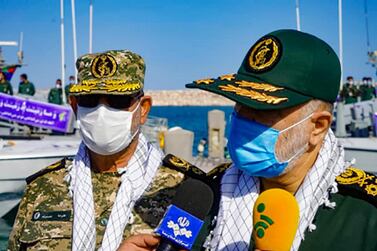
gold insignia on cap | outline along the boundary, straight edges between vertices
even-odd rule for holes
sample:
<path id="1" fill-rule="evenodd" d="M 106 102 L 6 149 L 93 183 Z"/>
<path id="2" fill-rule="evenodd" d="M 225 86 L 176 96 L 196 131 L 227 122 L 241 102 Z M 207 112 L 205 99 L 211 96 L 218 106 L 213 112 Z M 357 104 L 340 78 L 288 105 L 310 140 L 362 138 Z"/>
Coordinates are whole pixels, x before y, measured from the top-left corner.
<path id="1" fill-rule="evenodd" d="M 282 97 L 284 98 L 269 95 L 249 89 L 245 89 L 237 86 L 228 84 L 229 85 L 225 85 L 219 86 L 220 89 L 224 91 L 236 93 L 238 95 L 251 98 L 251 99 L 270 104 L 274 104 L 275 105 L 287 100 L 289 99 L 285 97 Z"/>
<path id="2" fill-rule="evenodd" d="M 213 83 L 214 81 L 214 79 L 202 79 L 194 81 L 196 84 L 208 84 L 206 85 Z"/>
<path id="3" fill-rule="evenodd" d="M 114 75 L 117 69 L 117 65 L 116 61 L 114 57 L 108 54 L 102 54 L 98 56 L 92 61 L 91 67 L 91 71 L 94 77 L 99 78 L 110 77 Z"/>
<path id="4" fill-rule="evenodd" d="M 375 184 L 368 184 L 370 185 L 366 186 L 365 191 L 366 189 L 367 194 L 374 196 L 377 196 L 377 185 Z"/>
<path id="5" fill-rule="evenodd" d="M 225 74 L 227 75 L 223 75 L 218 78 L 221 80 L 225 80 L 230 81 L 235 79 L 235 74 Z"/>
<path id="6" fill-rule="evenodd" d="M 252 47 L 248 60 L 249 61 L 249 65 L 253 71 L 260 72 L 266 71 L 273 67 L 275 63 L 279 60 L 281 52 L 280 47 L 280 43 L 273 37 L 267 37 L 263 38 Z"/>
<path id="7" fill-rule="evenodd" d="M 261 90 L 269 92 L 274 92 L 279 90 L 283 90 L 285 88 L 275 86 L 265 83 L 259 83 L 246 81 L 242 80 L 243 81 L 237 81 L 236 84 L 237 84 L 241 87 L 249 87 L 257 90 Z"/>

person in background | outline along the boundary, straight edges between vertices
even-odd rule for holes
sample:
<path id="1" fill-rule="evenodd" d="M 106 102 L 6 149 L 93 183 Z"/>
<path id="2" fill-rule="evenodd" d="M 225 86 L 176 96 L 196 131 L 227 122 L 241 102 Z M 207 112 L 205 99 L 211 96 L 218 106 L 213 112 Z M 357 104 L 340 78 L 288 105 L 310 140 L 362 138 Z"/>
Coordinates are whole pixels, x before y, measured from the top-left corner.
<path id="1" fill-rule="evenodd" d="M 2 72 L 0 72 L 0 93 L 4 93 L 6 94 L 13 95 L 13 89 L 10 83 L 6 78 L 5 74 Z"/>
<path id="2" fill-rule="evenodd" d="M 28 80 L 28 78 L 27 74 L 24 73 L 20 75 L 20 81 L 18 89 L 18 94 L 28 95 L 30 96 L 34 96 L 35 92 L 35 87 L 33 83 Z"/>
<path id="3" fill-rule="evenodd" d="M 350 104 L 355 103 L 357 102 L 357 98 L 359 94 L 358 89 L 355 84 L 354 79 L 352 76 L 348 76 L 347 79 L 347 80 L 341 91 L 340 95 L 342 100 L 345 101 L 345 104 Z"/>
<path id="4" fill-rule="evenodd" d="M 374 96 L 374 88 L 371 83 L 370 81 L 369 83 L 369 77 L 363 77 L 362 79 L 362 83 L 359 88 L 360 93 L 361 101 L 366 101 L 371 100 Z"/>
<path id="5" fill-rule="evenodd" d="M 61 79 L 57 79 L 56 82 L 55 87 L 51 88 L 48 95 L 48 102 L 51 103 L 61 105 L 63 104 L 62 93 L 62 83 Z"/>
<path id="6" fill-rule="evenodd" d="M 69 91 L 70 87 L 76 84 L 75 82 L 75 78 L 72 74 L 70 77 L 69 75 L 69 82 L 65 87 L 65 92 L 67 103 L 69 100 Z"/>
<path id="7" fill-rule="evenodd" d="M 376 98 L 377 97 L 376 88 L 375 83 L 374 85 L 372 77 L 368 77 L 368 83 L 369 87 L 371 90 L 373 98 Z"/>

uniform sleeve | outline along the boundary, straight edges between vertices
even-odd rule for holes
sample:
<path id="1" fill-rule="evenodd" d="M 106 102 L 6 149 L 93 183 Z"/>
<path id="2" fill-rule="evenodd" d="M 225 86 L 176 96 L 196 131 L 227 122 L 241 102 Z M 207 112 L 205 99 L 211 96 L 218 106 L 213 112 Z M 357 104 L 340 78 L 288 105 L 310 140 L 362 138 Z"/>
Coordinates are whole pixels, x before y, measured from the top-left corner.
<path id="1" fill-rule="evenodd" d="M 30 93 L 33 97 L 35 93 L 35 87 L 33 83 L 31 83 L 31 89 Z"/>
<path id="2" fill-rule="evenodd" d="M 26 187 L 23 197 L 21 200 L 17 214 L 13 227 L 13 228 L 9 237 L 8 244 L 8 251 L 16 251 L 20 250 L 20 241 L 19 243 L 20 236 L 22 232 L 27 219 L 28 205 L 28 201 L 29 187 Z"/>

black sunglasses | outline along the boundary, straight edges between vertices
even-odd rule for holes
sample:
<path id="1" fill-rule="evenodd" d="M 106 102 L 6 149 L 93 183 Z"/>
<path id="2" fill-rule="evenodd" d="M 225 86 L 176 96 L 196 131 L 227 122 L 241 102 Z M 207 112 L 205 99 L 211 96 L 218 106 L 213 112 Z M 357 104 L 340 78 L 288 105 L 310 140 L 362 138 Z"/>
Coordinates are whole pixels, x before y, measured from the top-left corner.
<path id="1" fill-rule="evenodd" d="M 77 102 L 79 106 L 89 108 L 93 108 L 97 106 L 98 105 L 101 98 L 105 98 L 108 106 L 113 108 L 116 109 L 125 109 L 131 107 L 139 98 L 143 96 L 142 92 L 135 95 L 125 96 L 127 95 L 111 95 L 95 94 L 83 95 L 77 96 Z"/>

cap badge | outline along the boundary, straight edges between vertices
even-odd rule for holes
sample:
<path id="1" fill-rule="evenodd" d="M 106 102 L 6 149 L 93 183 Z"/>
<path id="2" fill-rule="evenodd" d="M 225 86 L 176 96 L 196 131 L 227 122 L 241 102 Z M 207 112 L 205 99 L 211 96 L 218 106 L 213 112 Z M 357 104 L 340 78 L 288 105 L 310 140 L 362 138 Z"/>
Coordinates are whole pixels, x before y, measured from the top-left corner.
<path id="1" fill-rule="evenodd" d="M 275 37 L 270 36 L 263 38 L 254 45 L 251 49 L 248 59 L 251 70 L 255 72 L 262 72 L 266 71 L 270 69 L 277 63 L 280 58 L 281 54 L 281 47 L 279 42 Z"/>
<path id="2" fill-rule="evenodd" d="M 114 75 L 117 69 L 117 65 L 116 61 L 114 57 L 108 54 L 102 54 L 94 58 L 94 59 L 91 66 L 91 71 L 94 77 L 98 78 L 109 77 L 110 77 Z"/>

